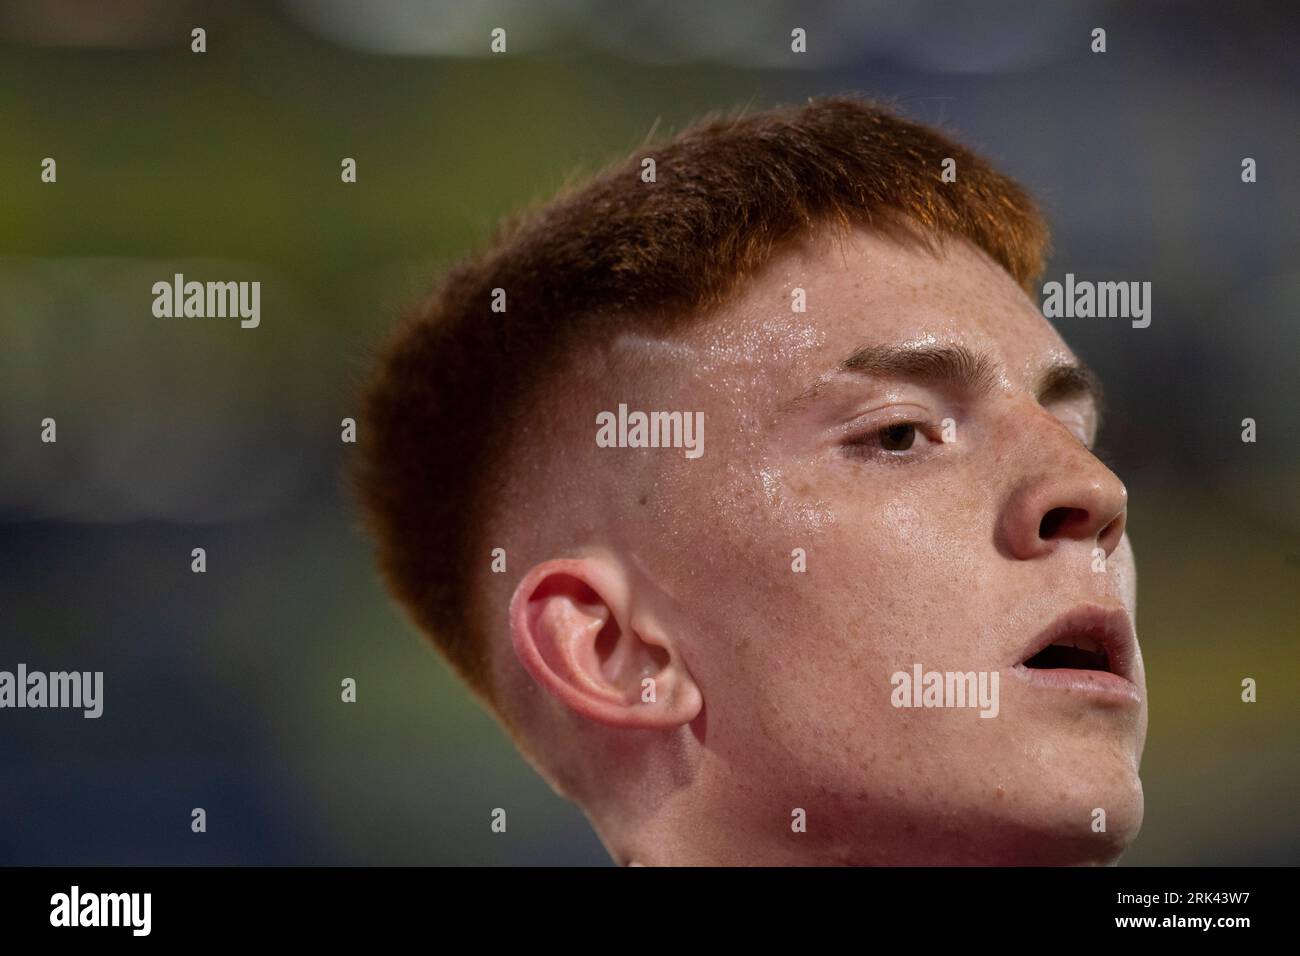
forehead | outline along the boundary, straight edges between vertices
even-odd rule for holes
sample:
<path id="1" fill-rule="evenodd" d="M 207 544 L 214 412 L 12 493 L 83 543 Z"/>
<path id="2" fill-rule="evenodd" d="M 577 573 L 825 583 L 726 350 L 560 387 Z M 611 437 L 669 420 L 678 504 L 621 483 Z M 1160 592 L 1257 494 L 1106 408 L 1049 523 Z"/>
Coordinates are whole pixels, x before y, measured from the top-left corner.
<path id="1" fill-rule="evenodd" d="M 1046 364 L 1073 359 L 1072 353 L 1009 274 L 968 242 L 954 238 L 934 249 L 858 229 L 842 238 L 821 235 L 784 250 L 714 319 L 690 331 L 677 351 L 689 350 L 697 373 L 729 390 L 743 386 L 750 402 L 768 393 L 774 402 L 791 397 L 789 392 L 825 374 L 858 348 L 871 345 L 962 345 L 995 361 L 1007 387 L 1026 386 Z"/>

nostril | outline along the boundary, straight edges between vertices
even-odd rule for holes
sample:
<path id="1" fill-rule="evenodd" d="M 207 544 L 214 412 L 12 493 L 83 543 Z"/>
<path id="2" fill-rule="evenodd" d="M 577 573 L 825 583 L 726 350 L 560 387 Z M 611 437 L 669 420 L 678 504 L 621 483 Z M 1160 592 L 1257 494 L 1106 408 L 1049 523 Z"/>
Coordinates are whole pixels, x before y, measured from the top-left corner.
<path id="1" fill-rule="evenodd" d="M 1108 555 L 1118 546 L 1119 541 L 1123 534 L 1125 525 L 1125 516 L 1122 512 L 1106 526 L 1098 537 L 1099 544 L 1103 547 Z"/>
<path id="2" fill-rule="evenodd" d="M 1065 507 L 1058 507 L 1048 511 L 1041 520 L 1038 534 L 1040 539 L 1047 540 L 1054 538 L 1061 533 L 1063 527 L 1076 515 L 1086 517 L 1086 512 L 1082 512 L 1077 509 Z"/>

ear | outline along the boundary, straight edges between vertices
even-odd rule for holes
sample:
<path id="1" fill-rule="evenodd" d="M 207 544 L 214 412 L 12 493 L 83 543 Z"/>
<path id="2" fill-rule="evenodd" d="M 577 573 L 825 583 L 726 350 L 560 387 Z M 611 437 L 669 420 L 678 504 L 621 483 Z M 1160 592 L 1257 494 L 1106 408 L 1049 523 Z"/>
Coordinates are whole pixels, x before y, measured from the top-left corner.
<path id="1" fill-rule="evenodd" d="M 553 559 L 532 567 L 517 586 L 510 604 L 510 627 L 516 656 L 538 684 L 579 715 L 610 726 L 631 729 L 665 729 L 689 723 L 702 710 L 703 696 L 685 666 L 678 644 L 661 627 L 653 614 L 637 605 L 636 583 L 619 564 L 599 557 Z"/>

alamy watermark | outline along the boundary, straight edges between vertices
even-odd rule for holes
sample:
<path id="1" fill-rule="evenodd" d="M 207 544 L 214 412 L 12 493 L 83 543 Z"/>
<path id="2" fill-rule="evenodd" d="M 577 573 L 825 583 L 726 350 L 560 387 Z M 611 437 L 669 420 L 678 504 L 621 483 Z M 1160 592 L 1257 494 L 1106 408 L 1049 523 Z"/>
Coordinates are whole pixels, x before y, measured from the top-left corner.
<path id="1" fill-rule="evenodd" d="M 260 281 L 211 281 L 207 282 L 187 281 L 182 273 L 175 273 L 171 284 L 164 280 L 154 283 L 151 291 L 155 297 L 152 308 L 153 315 L 160 318 L 199 317 L 239 317 L 241 328 L 256 328 L 260 323 Z"/>
<path id="2" fill-rule="evenodd" d="M 911 672 L 897 671 L 891 677 L 891 704 L 897 708 L 980 708 L 980 718 L 994 718 L 999 713 L 999 671 L 944 672 L 925 671 L 920 663 L 915 663 Z"/>
<path id="3" fill-rule="evenodd" d="M 101 717 L 103 710 L 103 672 L 45 672 L 28 670 L 25 664 L 19 662 L 15 672 L 0 670 L 0 708 L 61 708 L 82 709 L 84 718 L 92 719 Z"/>
<path id="4" fill-rule="evenodd" d="M 596 415 L 596 443 L 598 447 L 639 448 L 683 448 L 688 459 L 698 459 L 704 452 L 704 412 L 628 411 L 627 404 L 619 403 L 617 412 L 601 411 Z"/>
<path id="5" fill-rule="evenodd" d="M 151 892 L 117 893 L 82 893 L 78 885 L 72 885 L 68 893 L 57 893 L 51 896 L 50 925 L 54 927 L 130 927 L 134 936 L 148 936 L 151 931 Z"/>
<path id="6" fill-rule="evenodd" d="M 1067 273 L 1064 283 L 1052 281 L 1043 285 L 1042 315 L 1046 318 L 1105 318 L 1112 317 L 1129 318 L 1133 328 L 1147 328 L 1151 323 L 1151 281 L 1109 282 L 1076 281 L 1073 273 Z"/>

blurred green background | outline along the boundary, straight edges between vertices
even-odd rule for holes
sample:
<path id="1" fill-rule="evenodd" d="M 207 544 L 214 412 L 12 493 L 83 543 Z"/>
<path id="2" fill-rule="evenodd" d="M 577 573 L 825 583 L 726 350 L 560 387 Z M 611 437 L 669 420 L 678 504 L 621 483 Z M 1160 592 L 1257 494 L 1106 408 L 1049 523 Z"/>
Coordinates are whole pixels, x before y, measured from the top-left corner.
<path id="1" fill-rule="evenodd" d="M 1057 233 L 1049 276 L 1152 281 L 1153 325 L 1140 331 L 1121 320 L 1061 319 L 1061 332 L 1107 382 L 1112 416 L 1102 443 L 1131 493 L 1130 525 L 1140 568 L 1139 626 L 1149 678 L 1151 724 L 1143 770 L 1148 814 L 1126 864 L 1295 864 L 1300 858 L 1297 680 L 1300 676 L 1300 424 L 1297 355 L 1300 80 L 1288 7 L 1260 3 L 1247 16 L 1216 3 L 991 3 L 969 11 L 944 3 L 301 2 L 280 4 L 27 2 L 0 3 L 0 666 L 106 671 L 105 717 L 9 710 L 0 716 L 0 864 L 609 863 L 580 812 L 551 794 L 385 596 L 343 487 L 339 426 L 375 339 L 450 260 L 483 242 L 499 217 L 706 111 L 853 91 L 891 99 L 916 120 L 944 125 L 1025 183 L 1045 204 Z M 262 281 L 261 328 L 244 331 L 234 319 L 154 319 L 150 285 L 172 276 Z M 489 30 L 507 28 L 508 54 L 488 55 Z M 342 677 L 358 679 L 358 704 L 338 703 Z M 508 808 L 508 835 L 489 832 L 491 808 Z M 206 837 L 189 833 L 191 807 L 208 810 Z M 58 444 L 39 443 L 40 419 L 58 420 Z M 1088 52 L 1092 27 L 1108 29 L 1108 53 Z M 792 27 L 808 30 L 809 53 L 789 53 Z M 1240 703 L 1241 678 L 1259 681 L 1259 703 Z M 192 547 L 207 548 L 208 573 L 189 572 Z M 1240 182 L 1244 156 L 1258 160 L 1259 183 Z M 357 159 L 358 183 L 340 183 L 342 158 Z M 1239 441 L 1244 416 L 1258 420 L 1258 443 Z M 57 159 L 57 184 L 40 182 L 42 158 Z M 194 26 L 207 30 L 207 53 L 189 51 Z"/>

